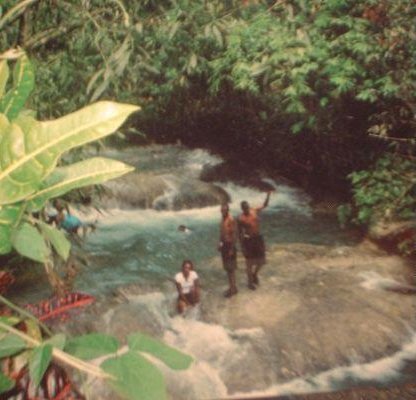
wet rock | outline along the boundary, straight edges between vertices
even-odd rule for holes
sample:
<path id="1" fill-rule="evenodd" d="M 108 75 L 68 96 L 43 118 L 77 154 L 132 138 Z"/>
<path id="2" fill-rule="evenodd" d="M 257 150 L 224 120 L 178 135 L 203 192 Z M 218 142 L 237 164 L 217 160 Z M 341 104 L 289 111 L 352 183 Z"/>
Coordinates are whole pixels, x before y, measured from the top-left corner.
<path id="1" fill-rule="evenodd" d="M 370 227 L 368 234 L 369 238 L 388 251 L 393 252 L 398 252 L 402 251 L 401 247 L 406 241 L 409 247 L 413 247 L 413 252 L 416 253 L 416 221 L 389 222 L 389 223 L 381 221 Z"/>
<path id="2" fill-rule="evenodd" d="M 201 172 L 200 179 L 207 182 L 225 182 L 230 181 L 246 186 L 256 188 L 262 191 L 267 191 L 275 189 L 272 185 L 262 180 L 262 176 L 258 171 L 251 168 L 245 163 L 225 162 L 218 164 L 205 166 Z"/>
<path id="3" fill-rule="evenodd" d="M 151 208 L 155 199 L 163 194 L 168 188 L 166 183 L 159 175 L 132 172 L 120 178 L 109 181 L 104 184 L 104 191 L 99 202 L 99 206 L 102 208 L 119 208 L 123 209 L 142 208 Z"/>

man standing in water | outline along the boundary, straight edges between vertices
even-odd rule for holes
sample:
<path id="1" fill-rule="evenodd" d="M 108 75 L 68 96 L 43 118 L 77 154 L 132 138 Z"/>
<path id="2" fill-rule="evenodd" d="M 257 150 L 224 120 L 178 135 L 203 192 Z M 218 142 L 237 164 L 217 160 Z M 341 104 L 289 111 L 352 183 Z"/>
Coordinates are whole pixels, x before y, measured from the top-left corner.
<path id="1" fill-rule="evenodd" d="M 259 218 L 258 213 L 268 206 L 270 196 L 271 192 L 269 191 L 262 206 L 251 209 L 247 201 L 242 201 L 241 204 L 242 213 L 238 219 L 239 236 L 242 248 L 243 254 L 246 260 L 247 275 L 248 281 L 248 286 L 251 290 L 255 290 L 257 285 L 259 285 L 258 273 L 260 269 L 266 262 L 264 241 L 259 228 Z"/>
<path id="2" fill-rule="evenodd" d="M 200 298 L 199 278 L 197 274 L 194 270 L 193 263 L 189 260 L 184 260 L 182 264 L 182 270 L 175 275 L 175 281 L 178 293 L 177 307 L 178 313 L 183 313 L 188 306 L 192 306 L 198 303 Z"/>
<path id="3" fill-rule="evenodd" d="M 228 204 L 223 204 L 221 207 L 222 218 L 220 226 L 220 240 L 218 249 L 221 253 L 223 266 L 227 273 L 229 284 L 229 289 L 224 293 L 225 297 L 230 297 L 237 294 L 235 271 L 237 267 L 236 250 L 236 226 L 234 218 L 230 215 Z"/>

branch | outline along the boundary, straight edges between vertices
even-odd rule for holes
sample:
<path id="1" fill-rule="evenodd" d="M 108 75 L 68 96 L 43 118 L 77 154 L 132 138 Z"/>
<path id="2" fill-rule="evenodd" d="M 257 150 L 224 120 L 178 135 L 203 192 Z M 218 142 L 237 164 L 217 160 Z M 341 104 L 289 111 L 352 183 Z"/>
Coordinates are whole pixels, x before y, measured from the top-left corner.
<path id="1" fill-rule="evenodd" d="M 53 357 L 57 360 L 71 367 L 84 372 L 88 374 L 99 378 L 106 379 L 114 379 L 113 376 L 106 373 L 100 368 L 92 364 L 79 359 L 68 354 L 57 348 L 53 347 L 52 352 Z M 27 343 L 32 346 L 39 346 L 43 343 L 12 327 L 0 321 L 0 328 L 23 339 Z"/>
<path id="2" fill-rule="evenodd" d="M 0 20 L 0 30 L 2 29 L 4 25 L 8 22 L 12 22 L 17 18 L 23 13 L 24 13 L 26 9 L 34 3 L 38 1 L 39 0 L 25 0 L 12 7 Z"/>
<path id="3" fill-rule="evenodd" d="M 370 137 L 372 137 L 376 138 L 380 140 L 389 141 L 395 141 L 400 142 L 411 143 L 416 140 L 415 138 L 400 138 L 394 137 L 382 136 L 374 134 L 369 134 Z"/>
<path id="4" fill-rule="evenodd" d="M 10 308 L 11 309 L 15 311 L 19 314 L 37 323 L 40 327 L 44 329 L 45 332 L 51 336 L 52 336 L 52 333 L 49 328 L 30 313 L 23 309 L 15 305 L 2 296 L 0 294 L 0 301 Z"/>

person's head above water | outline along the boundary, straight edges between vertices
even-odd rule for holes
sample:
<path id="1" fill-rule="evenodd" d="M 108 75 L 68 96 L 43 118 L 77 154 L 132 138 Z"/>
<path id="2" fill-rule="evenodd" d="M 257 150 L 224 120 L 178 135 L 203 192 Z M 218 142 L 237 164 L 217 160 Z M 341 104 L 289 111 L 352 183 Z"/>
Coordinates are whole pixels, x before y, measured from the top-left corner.
<path id="1" fill-rule="evenodd" d="M 65 209 L 64 205 L 62 201 L 58 199 L 54 199 L 53 202 L 53 206 L 54 206 L 56 210 L 61 211 Z"/>
<path id="2" fill-rule="evenodd" d="M 248 202 L 246 201 L 242 201 L 241 204 L 241 208 L 244 214 L 248 214 L 250 210 L 250 207 Z"/>
<path id="3" fill-rule="evenodd" d="M 225 203 L 221 205 L 221 213 L 224 218 L 229 214 L 229 205 L 226 203 Z"/>
<path id="4" fill-rule="evenodd" d="M 192 261 L 188 260 L 184 260 L 182 264 L 182 271 L 183 275 L 187 278 L 188 277 L 190 273 L 194 268 Z"/>

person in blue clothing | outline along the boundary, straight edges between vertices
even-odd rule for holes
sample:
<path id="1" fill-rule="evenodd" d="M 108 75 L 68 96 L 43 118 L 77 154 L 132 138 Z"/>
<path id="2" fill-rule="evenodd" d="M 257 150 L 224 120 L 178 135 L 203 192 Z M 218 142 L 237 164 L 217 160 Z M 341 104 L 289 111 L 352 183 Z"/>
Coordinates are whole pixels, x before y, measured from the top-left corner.
<path id="1" fill-rule="evenodd" d="M 81 221 L 78 217 L 70 213 L 69 206 L 56 198 L 53 203 L 54 206 L 57 211 L 57 214 L 55 218 L 55 221 L 58 227 L 63 229 L 69 233 L 74 234 L 79 234 L 82 229 L 82 235 L 85 236 L 88 226 L 91 226 L 92 230 L 96 227 L 92 224 L 86 224 Z"/>

